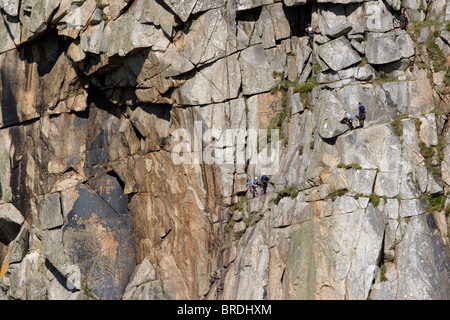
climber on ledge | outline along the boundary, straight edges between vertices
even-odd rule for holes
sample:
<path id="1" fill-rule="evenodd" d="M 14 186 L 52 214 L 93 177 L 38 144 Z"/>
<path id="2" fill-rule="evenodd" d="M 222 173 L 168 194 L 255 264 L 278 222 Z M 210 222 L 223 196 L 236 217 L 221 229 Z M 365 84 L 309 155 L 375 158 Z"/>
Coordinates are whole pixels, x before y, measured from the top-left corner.
<path id="1" fill-rule="evenodd" d="M 261 182 L 263 194 L 266 194 L 267 187 L 269 180 L 269 176 L 268 178 L 264 172 L 263 175 L 261 178 Z"/>
<path id="2" fill-rule="evenodd" d="M 308 37 L 309 43 L 310 46 L 313 47 L 313 43 L 314 35 L 312 26 L 308 23 L 306 29 L 305 27 L 305 31 Z"/>
<path id="3" fill-rule="evenodd" d="M 345 124 L 347 124 L 349 126 L 350 130 L 353 130 L 354 128 L 352 122 L 352 118 L 351 114 L 346 111 L 345 110 L 345 115 L 343 119 L 340 120 L 340 123 Z"/>
<path id="4" fill-rule="evenodd" d="M 358 107 L 353 109 L 358 110 L 358 114 L 357 118 L 359 121 L 359 128 L 363 128 L 364 124 L 364 121 L 366 117 L 366 112 L 365 107 L 361 104 L 363 103 L 359 102 Z"/>
<path id="5" fill-rule="evenodd" d="M 408 21 L 408 18 L 406 9 L 402 6 L 401 10 L 400 19 L 401 29 L 406 30 L 407 25 Z"/>
<path id="6" fill-rule="evenodd" d="M 250 186 L 250 191 L 252 192 L 253 196 L 254 199 L 255 197 L 256 192 L 257 194 L 257 188 L 258 186 L 257 181 L 258 181 L 256 176 L 254 179 L 251 179 Z"/>

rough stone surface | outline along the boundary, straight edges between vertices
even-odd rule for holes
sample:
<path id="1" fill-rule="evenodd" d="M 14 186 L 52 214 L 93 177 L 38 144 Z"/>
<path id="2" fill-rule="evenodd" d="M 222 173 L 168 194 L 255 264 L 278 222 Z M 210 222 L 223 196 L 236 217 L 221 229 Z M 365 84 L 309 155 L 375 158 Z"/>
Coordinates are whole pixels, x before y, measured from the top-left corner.
<path id="1" fill-rule="evenodd" d="M 323 0 L 315 2 L 295 0 L 176 1 L 172 0 L 36 1 L 0 0 L 0 270 L 0 299 L 42 300 L 113 299 L 141 300 L 156 299 L 200 300 L 205 299 L 247 300 L 314 299 L 449 299 L 449 214 L 450 173 L 449 93 L 445 86 L 445 71 L 434 60 L 448 56 L 449 33 L 445 29 L 450 5 L 443 0 L 434 1 L 426 7 L 418 0 L 402 1 L 411 18 L 407 30 L 401 30 L 397 16 L 401 1 Z M 271 178 L 265 194 L 249 192 L 249 180 L 266 174 Z M 354 130 L 340 123 L 345 110 L 352 113 Z M 365 123 L 356 120 L 358 101 L 366 107 Z M 315 28 L 312 46 L 304 33 L 307 21 Z M 425 48 L 430 36 L 437 46 Z"/>
<path id="2" fill-rule="evenodd" d="M 344 37 L 340 37 L 340 38 L 330 41 L 318 47 L 318 54 L 323 60 L 332 70 L 337 71 L 341 70 L 349 66 L 359 62 L 361 59 L 359 55 L 352 48 L 348 39 Z"/>
<path id="3" fill-rule="evenodd" d="M 366 45 L 366 53 L 367 59 L 370 64 L 384 64 L 400 60 L 401 54 L 398 46 L 394 38 L 390 37 L 378 37 L 380 38 L 371 39 L 367 40 Z"/>

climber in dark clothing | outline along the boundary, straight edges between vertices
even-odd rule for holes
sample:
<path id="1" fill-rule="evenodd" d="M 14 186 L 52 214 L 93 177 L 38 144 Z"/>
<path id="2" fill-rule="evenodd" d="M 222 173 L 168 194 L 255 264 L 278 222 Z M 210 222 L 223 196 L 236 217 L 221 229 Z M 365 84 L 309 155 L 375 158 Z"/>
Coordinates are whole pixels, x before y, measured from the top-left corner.
<path id="1" fill-rule="evenodd" d="M 401 9 L 400 19 L 401 29 L 407 30 L 406 29 L 408 21 L 408 18 L 406 9 L 403 6 Z"/>
<path id="2" fill-rule="evenodd" d="M 359 104 L 357 108 L 354 109 L 358 111 L 358 115 L 357 117 L 359 121 L 359 128 L 363 128 L 364 124 L 364 121 L 366 117 L 366 112 L 365 108 L 360 101 Z"/>
<path id="3" fill-rule="evenodd" d="M 263 194 L 266 194 L 267 187 L 269 180 L 269 179 L 265 174 L 264 172 L 262 178 L 261 176 L 261 181 L 263 192 Z"/>

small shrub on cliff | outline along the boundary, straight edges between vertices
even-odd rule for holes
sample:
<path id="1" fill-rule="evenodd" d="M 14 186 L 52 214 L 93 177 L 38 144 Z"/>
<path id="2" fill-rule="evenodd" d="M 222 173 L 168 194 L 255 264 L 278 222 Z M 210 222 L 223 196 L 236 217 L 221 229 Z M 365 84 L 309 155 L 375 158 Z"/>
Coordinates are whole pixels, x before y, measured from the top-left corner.
<path id="1" fill-rule="evenodd" d="M 446 198 L 447 197 L 443 194 L 439 195 L 431 195 L 427 196 L 428 205 L 427 207 L 427 211 L 431 213 L 434 212 L 439 212 L 443 211 L 445 207 Z"/>
<path id="2" fill-rule="evenodd" d="M 289 187 L 282 190 L 278 192 L 276 198 L 274 199 L 274 203 L 277 205 L 282 198 L 289 196 L 292 198 L 293 198 L 297 197 L 299 192 L 297 187 L 295 186 L 289 186 Z"/>
<path id="3" fill-rule="evenodd" d="M 373 207 L 377 207 L 379 205 L 380 201 L 380 197 L 374 193 L 372 193 L 369 197 L 369 202 L 372 203 Z"/>
<path id="4" fill-rule="evenodd" d="M 401 120 L 408 118 L 409 117 L 405 114 L 401 114 L 401 113 L 397 115 L 397 116 L 391 123 L 391 124 L 394 128 L 394 132 L 397 136 L 401 136 L 403 133 L 403 129 L 402 125 Z"/>
<path id="5" fill-rule="evenodd" d="M 347 193 L 348 191 L 348 189 L 344 188 L 340 189 L 338 189 L 333 191 L 327 195 L 326 199 L 332 199 L 330 200 L 335 201 L 336 198 L 341 196 Z"/>
<path id="6" fill-rule="evenodd" d="M 435 152 L 434 148 L 432 147 L 427 147 L 425 143 L 421 141 L 419 144 L 420 150 L 420 152 L 424 158 L 429 158 L 433 156 Z"/>
<path id="7" fill-rule="evenodd" d="M 388 280 L 386 276 L 386 273 L 387 269 L 385 265 L 383 263 L 380 267 L 380 282 L 383 282 Z"/>
<path id="8" fill-rule="evenodd" d="M 428 54 L 431 59 L 433 63 L 434 71 L 437 72 L 444 70 L 445 70 L 445 66 L 447 61 L 446 58 L 439 47 L 435 42 L 436 37 L 434 35 L 430 35 L 426 42 L 426 46 Z"/>

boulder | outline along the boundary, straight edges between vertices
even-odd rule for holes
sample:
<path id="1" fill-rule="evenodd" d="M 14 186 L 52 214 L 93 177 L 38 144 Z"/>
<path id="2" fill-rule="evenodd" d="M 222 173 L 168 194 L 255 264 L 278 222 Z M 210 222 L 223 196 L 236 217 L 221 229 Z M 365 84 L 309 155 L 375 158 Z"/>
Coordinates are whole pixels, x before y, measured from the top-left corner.
<path id="1" fill-rule="evenodd" d="M 370 64 L 366 64 L 366 65 L 359 67 L 354 68 L 354 73 L 353 75 L 355 79 L 363 81 L 367 81 L 373 79 L 375 74 L 375 70 L 374 69 Z"/>
<path id="2" fill-rule="evenodd" d="M 367 40 L 365 50 L 367 59 L 370 64 L 384 64 L 400 60 L 402 56 L 396 41 L 394 37 L 387 36 Z"/>
<path id="3" fill-rule="evenodd" d="M 255 31 L 256 38 L 259 38 L 265 49 L 266 48 L 276 47 L 275 34 L 275 27 L 272 21 L 270 13 L 266 7 L 263 7 L 260 14 L 255 26 Z"/>
<path id="4" fill-rule="evenodd" d="M 186 22 L 191 14 L 196 4 L 197 0 L 188 0 L 184 1 L 170 0 L 164 0 L 162 1 L 184 22 Z"/>
<path id="5" fill-rule="evenodd" d="M 287 107 L 291 109 L 291 115 L 302 112 L 304 109 L 304 108 L 300 100 L 300 93 L 294 93 L 294 89 L 293 88 L 289 88 L 287 95 Z"/>
<path id="6" fill-rule="evenodd" d="M 21 227 L 25 220 L 21 213 L 10 203 L 0 205 L 0 242 L 7 245 L 13 240 L 14 240 L 19 233 Z"/>
<path id="7" fill-rule="evenodd" d="M 143 262 L 136 267 L 130 280 L 125 290 L 123 297 L 124 300 L 166 300 L 162 286 L 161 281 L 157 278 L 155 270 L 148 258 L 145 258 Z"/>
<path id="8" fill-rule="evenodd" d="M 39 35 L 46 30 L 52 21 L 53 13 L 59 7 L 60 0 L 52 0 L 40 1 L 36 2 L 31 0 L 21 1 L 21 12 L 19 13 L 20 19 L 22 25 L 21 32 L 21 41 L 23 42 L 31 40 Z M 95 1 L 89 1 L 95 4 Z"/>
<path id="9" fill-rule="evenodd" d="M 310 46 L 308 45 L 308 41 L 307 37 L 301 37 L 303 38 L 299 38 L 295 46 L 295 53 L 296 51 L 295 57 L 297 74 L 296 77 L 300 77 L 302 81 L 306 81 L 302 75 L 306 74 L 307 68 L 312 55 L 312 50 Z M 306 76 L 307 77 L 309 76 L 309 72 Z"/>
<path id="10" fill-rule="evenodd" d="M 365 51 L 365 45 L 360 42 L 356 40 L 352 39 L 351 41 L 351 45 L 362 55 L 364 55 Z"/>
<path id="11" fill-rule="evenodd" d="M 437 128 L 436 121 L 436 116 L 434 113 L 430 113 L 418 119 L 421 121 L 419 132 L 419 137 L 422 142 L 428 147 L 433 146 L 437 146 L 439 141 L 438 140 Z"/>
<path id="12" fill-rule="evenodd" d="M 10 16 L 14 17 L 18 16 L 19 12 L 19 8 L 20 0 L 1 0 L 0 3 L 0 8 L 1 8 Z"/>
<path id="13" fill-rule="evenodd" d="M 352 28 L 351 24 L 347 18 L 344 5 L 340 4 L 333 4 L 328 6 L 327 5 L 327 10 L 322 10 L 319 19 L 319 28 L 322 34 L 328 36 L 332 38 L 337 38 L 342 36 L 348 33 Z"/>
<path id="14" fill-rule="evenodd" d="M 272 88 L 277 87 L 281 80 L 274 74 L 277 72 L 283 72 L 283 68 L 276 65 L 274 60 L 270 57 L 272 56 L 271 51 L 275 54 L 278 49 L 276 48 L 265 50 L 262 45 L 256 45 L 246 49 L 241 52 L 240 57 L 242 80 L 242 94 L 248 95 L 270 91 Z"/>
<path id="15" fill-rule="evenodd" d="M 263 81 L 261 82 L 255 80 L 255 78 L 250 79 L 249 71 L 259 73 L 258 70 L 249 69 L 247 63 L 254 65 L 255 61 L 248 61 L 244 52 L 241 56 L 241 66 L 238 60 L 238 53 L 219 60 L 203 68 L 201 72 L 196 73 L 193 77 L 185 82 L 173 95 L 174 99 L 178 104 L 189 105 L 202 105 L 220 102 L 237 97 L 241 83 L 241 72 L 242 64 L 244 64 L 242 75 L 242 84 L 244 86 L 244 92 L 250 91 L 252 94 L 261 90 L 270 90 L 273 86 L 269 88 L 264 88 L 268 84 Z M 263 65 L 260 70 L 266 77 L 269 73 L 273 80 L 271 72 Z M 270 79 L 261 76 L 256 79 L 260 78 L 270 83 Z M 247 86 L 256 87 L 254 90 L 246 88 Z M 266 55 L 266 63 L 269 64 L 268 59 Z M 263 63 L 265 61 L 258 60 Z"/>
<path id="16" fill-rule="evenodd" d="M 348 67 L 361 61 L 361 57 L 359 55 L 352 47 L 350 43 L 346 37 L 341 37 L 334 40 L 332 40 L 318 47 L 318 53 L 320 57 L 332 70 L 337 71 L 341 70 Z"/>
<path id="17" fill-rule="evenodd" d="M 200 65 L 220 59 L 225 56 L 226 47 L 228 35 L 227 30 L 228 26 L 225 17 L 224 9 L 215 9 L 206 12 L 198 17 L 190 26 L 188 33 L 177 39 L 175 45 L 180 52 L 180 54 L 190 61 L 195 66 Z"/>
<path id="18" fill-rule="evenodd" d="M 323 138 L 328 139 L 335 137 L 349 130 L 348 126 L 339 122 L 345 115 L 345 108 L 337 98 L 331 93 L 325 93 L 321 95 L 321 96 L 315 106 L 314 111 L 315 116 L 317 120 L 317 127 L 319 135 Z"/>
<path id="19" fill-rule="evenodd" d="M 397 36 L 396 41 L 398 47 L 402 58 L 408 58 L 414 55 L 415 53 L 415 45 L 408 33 L 406 33 L 401 35 Z"/>
<path id="20" fill-rule="evenodd" d="M 173 28 L 176 24 L 175 17 L 173 13 L 169 11 L 166 6 L 161 5 L 157 0 L 153 0 L 149 1 L 138 1 L 136 5 L 132 8 L 132 13 L 140 23 L 151 23 L 162 28 L 162 29 L 167 35 L 172 36 L 173 32 Z"/>
<path id="21" fill-rule="evenodd" d="M 364 19 L 365 25 L 365 29 L 371 32 L 386 32 L 390 31 L 394 29 L 393 22 L 394 19 L 391 13 L 389 8 L 382 2 L 374 1 L 369 1 L 364 3 L 365 16 Z"/>
<path id="22" fill-rule="evenodd" d="M 41 227 L 44 229 L 50 229 L 62 226 L 64 222 L 61 209 L 60 198 L 59 193 L 54 193 L 45 196 L 44 205 L 41 214 L 42 215 L 41 222 Z"/>

